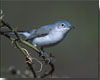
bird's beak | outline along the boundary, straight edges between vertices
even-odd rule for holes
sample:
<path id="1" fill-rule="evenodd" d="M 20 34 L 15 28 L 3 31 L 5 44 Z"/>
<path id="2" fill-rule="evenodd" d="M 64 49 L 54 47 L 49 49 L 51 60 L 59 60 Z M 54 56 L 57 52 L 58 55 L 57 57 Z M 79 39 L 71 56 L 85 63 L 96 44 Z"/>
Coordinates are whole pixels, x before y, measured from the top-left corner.
<path id="1" fill-rule="evenodd" d="M 71 26 L 71 29 L 75 29 L 75 26 Z"/>

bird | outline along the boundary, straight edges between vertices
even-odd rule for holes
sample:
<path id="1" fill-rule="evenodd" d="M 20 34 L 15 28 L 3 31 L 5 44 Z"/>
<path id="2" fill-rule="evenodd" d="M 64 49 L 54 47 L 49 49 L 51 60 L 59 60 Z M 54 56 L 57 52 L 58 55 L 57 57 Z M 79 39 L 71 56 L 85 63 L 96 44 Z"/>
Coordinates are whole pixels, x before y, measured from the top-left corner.
<path id="1" fill-rule="evenodd" d="M 42 56 L 47 56 L 48 58 L 48 62 L 49 64 L 51 60 L 50 59 L 50 58 L 44 50 L 44 48 L 51 47 L 58 44 L 59 43 L 63 40 L 68 33 L 68 32 L 72 30 L 71 29 L 75 28 L 69 23 L 71 22 L 64 20 L 60 20 L 62 21 L 58 21 L 51 24 L 45 25 L 35 29 L 23 31 L 18 31 L 17 33 L 25 36 L 25 40 L 29 42 L 34 46 L 40 50 L 41 52 L 42 50 Z"/>

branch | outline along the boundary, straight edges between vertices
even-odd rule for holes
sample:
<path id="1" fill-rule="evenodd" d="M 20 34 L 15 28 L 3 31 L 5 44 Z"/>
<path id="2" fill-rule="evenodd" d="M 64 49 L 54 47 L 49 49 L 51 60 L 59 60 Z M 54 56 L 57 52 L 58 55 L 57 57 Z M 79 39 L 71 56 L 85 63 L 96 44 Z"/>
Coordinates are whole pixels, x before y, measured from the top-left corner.
<path id="1" fill-rule="evenodd" d="M 1 31 L 0 30 L 0 34 L 6 37 L 12 41 L 21 52 L 22 54 L 23 52 L 23 56 L 24 55 L 26 59 L 26 63 L 31 71 L 35 79 L 36 78 L 37 78 L 36 72 L 35 72 L 33 67 L 32 64 L 32 58 L 28 52 L 28 55 L 22 47 L 21 47 L 20 43 L 21 43 L 31 48 L 36 51 L 40 56 L 41 54 L 40 50 L 39 50 L 31 44 L 28 42 L 24 40 L 22 40 L 22 38 L 18 35 L 16 30 L 11 27 L 10 25 L 5 22 L 6 21 L 1 20 L 2 26 L 1 24 L 0 28 L 3 27 L 8 27 L 6 28 L 10 29 L 11 32 L 15 32 L 14 33 L 16 37 L 17 38 L 13 38 L 6 33 Z M 51 62 L 48 64 L 51 68 L 52 69 L 48 72 L 46 72 L 40 77 L 43 78 L 47 76 L 52 75 L 55 70 L 54 64 Z M 46 65 L 47 63 L 47 61 L 45 56 L 42 56 L 42 57 L 44 61 Z M 50 55 L 50 57 L 51 57 L 51 56 Z"/>
<path id="2" fill-rule="evenodd" d="M 21 41 L 21 38 L 20 38 L 15 30 L 13 30 L 11 26 L 7 24 L 3 21 L 1 19 L 1 23 L 4 25 L 1 27 L 5 26 L 9 28 L 12 32 L 14 32 L 17 38 L 15 39 L 11 37 L 7 34 L 1 31 L 0 30 L 0 34 L 6 37 L 12 41 L 13 43 L 14 41 L 14 43 L 19 50 L 23 53 L 26 58 L 26 63 L 33 74 L 34 78 L 36 78 L 37 77 L 35 72 L 32 66 L 32 57 L 31 59 L 28 55 L 30 54 L 27 55 L 26 53 L 21 46 L 20 47 L 19 41 Z M 31 63 L 30 64 L 30 62 L 31 62 Z"/>
<path id="3" fill-rule="evenodd" d="M 34 78 L 38 78 L 37 77 L 35 70 L 33 68 L 32 64 L 30 63 L 28 58 L 26 58 L 26 63 L 29 67 L 29 68 L 34 76 Z"/>
<path id="4" fill-rule="evenodd" d="M 52 75 L 55 70 L 54 64 L 51 62 L 49 64 L 51 68 L 52 69 L 48 72 L 45 72 L 44 75 L 41 76 L 41 78 L 45 78 L 47 76 L 51 75 L 52 77 Z"/>

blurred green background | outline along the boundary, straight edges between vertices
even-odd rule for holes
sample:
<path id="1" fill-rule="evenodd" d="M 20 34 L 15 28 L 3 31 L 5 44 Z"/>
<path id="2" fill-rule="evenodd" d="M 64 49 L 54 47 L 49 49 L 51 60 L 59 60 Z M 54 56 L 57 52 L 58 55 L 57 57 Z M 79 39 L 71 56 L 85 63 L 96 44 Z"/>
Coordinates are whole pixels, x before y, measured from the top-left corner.
<path id="1" fill-rule="evenodd" d="M 54 76 L 58 77 L 67 78 L 71 77 L 72 78 L 97 78 L 98 76 L 98 2 L 96 1 L 2 1 L 1 4 L 1 8 L 4 12 L 4 20 L 8 22 L 10 24 L 15 27 L 17 27 L 18 30 L 28 30 L 36 28 L 44 25 L 51 24 L 57 21 L 62 20 L 66 20 L 70 21 L 71 24 L 77 28 L 69 32 L 65 39 L 59 44 L 53 47 L 48 48 L 45 50 L 49 53 L 51 52 L 56 58 L 55 65 L 56 69 L 54 73 Z M 23 71 L 26 69 L 26 65 L 24 62 L 24 57 L 20 52 L 19 50 L 14 48 L 14 47 L 9 40 L 2 36 L 1 37 L 1 62 L 1 70 L 6 69 L 8 69 L 9 66 L 13 65 L 17 68 Z M 10 77 L 5 74 L 1 72 L 1 77 Z M 30 50 L 33 55 L 36 55 L 36 53 L 31 50 Z"/>

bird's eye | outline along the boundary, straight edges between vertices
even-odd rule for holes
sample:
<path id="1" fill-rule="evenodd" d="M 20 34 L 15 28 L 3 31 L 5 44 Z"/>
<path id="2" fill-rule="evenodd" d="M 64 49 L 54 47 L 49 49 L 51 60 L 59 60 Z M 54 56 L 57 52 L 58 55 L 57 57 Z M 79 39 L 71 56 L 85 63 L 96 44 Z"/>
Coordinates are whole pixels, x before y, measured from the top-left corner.
<path id="1" fill-rule="evenodd" d="M 65 24 L 63 23 L 60 25 L 63 27 L 65 27 Z"/>
<path id="2" fill-rule="evenodd" d="M 64 24 L 61 25 L 64 26 Z"/>

